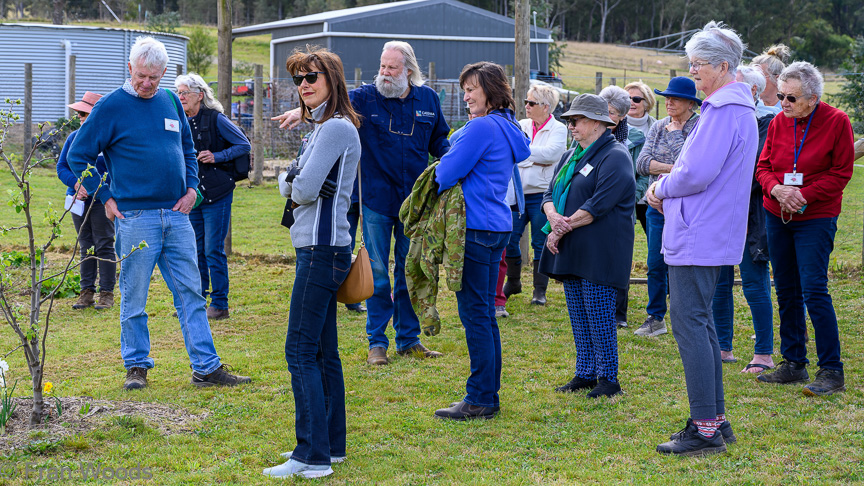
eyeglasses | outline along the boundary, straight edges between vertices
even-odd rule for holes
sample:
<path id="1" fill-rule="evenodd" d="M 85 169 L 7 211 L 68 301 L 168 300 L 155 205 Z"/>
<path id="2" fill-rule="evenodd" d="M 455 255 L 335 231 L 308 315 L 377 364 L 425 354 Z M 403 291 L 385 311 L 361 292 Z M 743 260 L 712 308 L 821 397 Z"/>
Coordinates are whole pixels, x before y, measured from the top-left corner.
<path id="1" fill-rule="evenodd" d="M 184 97 L 188 96 L 193 93 L 197 93 L 201 91 L 199 90 L 193 90 L 189 89 L 191 90 L 181 91 L 177 91 L 176 94 L 180 97 Z"/>
<path id="2" fill-rule="evenodd" d="M 388 127 L 388 131 L 391 133 L 398 135 L 405 136 L 409 136 L 409 137 L 413 135 L 414 127 L 417 119 L 412 117 L 412 124 L 411 131 L 410 133 L 406 133 L 396 130 L 398 131 L 393 131 L 392 128 L 392 120 L 393 116 L 391 112 L 390 117 L 390 119 Z"/>
<path id="3" fill-rule="evenodd" d="M 533 101 L 526 99 L 525 98 L 524 103 L 532 107 L 542 104 L 542 103 L 535 101 Z"/>
<path id="4" fill-rule="evenodd" d="M 76 111 L 77 116 L 81 119 L 82 119 L 86 118 L 89 114 L 89 113 L 81 111 Z"/>
<path id="5" fill-rule="evenodd" d="M 799 97 L 798 97 L 791 95 L 787 95 L 777 92 L 777 97 L 780 101 L 787 100 L 791 103 L 795 103 L 797 102 Z"/>
<path id="6" fill-rule="evenodd" d="M 575 127 L 579 122 L 580 121 L 587 118 L 588 117 L 582 116 L 574 116 L 569 118 L 568 122 L 568 126 Z"/>
<path id="7" fill-rule="evenodd" d="M 698 71 L 705 65 L 711 64 L 713 63 L 707 62 L 688 62 L 688 70 Z"/>
<path id="8" fill-rule="evenodd" d="M 634 103 L 638 104 L 643 102 L 645 99 L 644 97 L 636 96 L 632 96 L 631 99 Z"/>
<path id="9" fill-rule="evenodd" d="M 305 78 L 306 83 L 311 85 L 316 83 L 318 79 L 318 74 L 326 74 L 323 72 L 310 72 L 304 75 L 293 75 L 292 77 L 293 81 L 296 86 L 300 86 Z"/>

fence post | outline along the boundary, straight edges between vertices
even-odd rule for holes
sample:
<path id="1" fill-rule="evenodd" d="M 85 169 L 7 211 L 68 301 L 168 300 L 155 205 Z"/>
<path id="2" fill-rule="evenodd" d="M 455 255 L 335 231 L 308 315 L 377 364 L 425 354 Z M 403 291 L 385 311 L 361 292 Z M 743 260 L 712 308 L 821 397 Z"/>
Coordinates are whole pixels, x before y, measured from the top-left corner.
<path id="1" fill-rule="evenodd" d="M 262 183 L 263 179 L 264 153 L 264 139 L 263 134 L 264 130 L 263 109 L 263 66 L 260 64 L 254 64 L 254 97 L 253 132 L 253 158 L 254 162 L 253 183 L 257 185 Z"/>
<path id="2" fill-rule="evenodd" d="M 362 74 L 362 69 L 358 67 L 355 70 L 354 85 L 354 89 L 359 88 L 361 84 Z"/>
<path id="3" fill-rule="evenodd" d="M 24 147 L 26 147 L 26 152 L 29 152 L 32 147 L 31 141 L 32 137 L 32 102 L 33 98 L 32 93 L 32 63 L 25 63 L 24 102 Z"/>
<path id="4" fill-rule="evenodd" d="M 644 67 L 643 63 L 644 61 L 641 57 L 640 60 L 640 72 L 644 72 Z"/>
<path id="5" fill-rule="evenodd" d="M 625 86 L 627 85 L 627 70 L 625 67 L 624 72 L 622 85 Z"/>
<path id="6" fill-rule="evenodd" d="M 603 73 L 601 72 L 596 72 L 595 90 L 595 94 L 599 94 L 602 89 L 603 85 Z"/>
<path id="7" fill-rule="evenodd" d="M 670 79 L 673 78 L 677 76 L 677 73 L 675 69 L 670 69 Z"/>
<path id="8" fill-rule="evenodd" d="M 617 85 L 617 79 L 615 77 L 611 77 L 613 78 L 610 78 L 610 85 L 615 86 Z"/>
<path id="9" fill-rule="evenodd" d="M 76 55 L 70 55 L 69 62 L 69 83 L 68 104 L 72 104 L 76 102 L 76 74 L 75 76 L 76 68 Z M 67 118 L 70 119 L 72 118 L 72 109 L 67 108 Z"/>
<path id="10" fill-rule="evenodd" d="M 428 63 L 428 78 L 430 82 L 430 83 L 434 83 L 435 79 L 436 79 L 435 66 L 435 62 L 433 61 Z"/>

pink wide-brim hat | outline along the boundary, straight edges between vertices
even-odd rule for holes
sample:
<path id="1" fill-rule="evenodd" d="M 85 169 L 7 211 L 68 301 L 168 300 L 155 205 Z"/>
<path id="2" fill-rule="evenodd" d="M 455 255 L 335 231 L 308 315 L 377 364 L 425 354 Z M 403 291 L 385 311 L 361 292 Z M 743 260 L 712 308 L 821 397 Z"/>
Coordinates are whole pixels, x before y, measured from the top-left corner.
<path id="1" fill-rule="evenodd" d="M 67 106 L 72 109 L 77 111 L 84 112 L 89 114 L 96 103 L 102 96 L 102 95 L 87 91 L 84 95 L 81 101 L 68 105 Z"/>

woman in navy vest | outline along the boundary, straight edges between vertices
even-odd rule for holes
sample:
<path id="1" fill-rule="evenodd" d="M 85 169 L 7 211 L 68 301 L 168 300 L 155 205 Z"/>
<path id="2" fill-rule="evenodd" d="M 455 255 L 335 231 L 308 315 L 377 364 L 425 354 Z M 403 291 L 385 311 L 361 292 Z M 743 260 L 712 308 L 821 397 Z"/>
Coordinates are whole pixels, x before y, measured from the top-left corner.
<path id="1" fill-rule="evenodd" d="M 209 292 L 211 301 L 206 313 L 209 320 L 221 320 L 229 317 L 228 295 L 229 285 L 227 258 L 223 247 L 229 226 L 234 186 L 234 160 L 251 152 L 251 144 L 243 132 L 224 115 L 222 105 L 214 98 L 212 90 L 198 74 L 190 73 L 176 78 L 175 87 L 189 121 L 196 149 L 198 162 L 200 183 L 198 188 L 204 198 L 201 204 L 192 210 L 189 216 L 195 232 L 202 294 L 206 298 Z"/>

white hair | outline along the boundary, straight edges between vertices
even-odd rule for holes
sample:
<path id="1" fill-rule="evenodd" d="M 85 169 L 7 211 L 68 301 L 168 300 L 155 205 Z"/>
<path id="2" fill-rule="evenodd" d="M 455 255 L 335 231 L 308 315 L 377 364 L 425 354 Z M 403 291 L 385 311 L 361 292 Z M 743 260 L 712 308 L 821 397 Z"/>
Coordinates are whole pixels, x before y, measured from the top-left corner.
<path id="1" fill-rule="evenodd" d="M 740 73 L 742 77 L 742 81 L 750 87 L 756 87 L 756 97 L 759 97 L 766 87 L 767 82 L 765 77 L 761 70 L 750 66 L 742 65 L 738 67 L 738 73 Z"/>
<path id="2" fill-rule="evenodd" d="M 221 103 L 215 99 L 211 88 L 203 79 L 200 75 L 191 72 L 185 75 L 181 75 L 176 78 L 174 84 L 177 89 L 179 86 L 184 85 L 188 87 L 190 91 L 204 93 L 202 103 L 206 108 L 214 110 L 224 114 L 224 109 Z"/>
<path id="3" fill-rule="evenodd" d="M 815 94 L 819 100 L 823 95 L 824 79 L 820 71 L 814 66 L 808 62 L 804 61 L 800 61 L 792 63 L 784 69 L 778 78 L 778 82 L 785 82 L 792 78 L 800 81 L 804 96 L 809 97 Z"/>
<path id="4" fill-rule="evenodd" d="M 629 113 L 631 101 L 629 93 L 622 88 L 614 85 L 610 85 L 603 89 L 598 95 L 605 100 L 621 117 Z"/>
<path id="5" fill-rule="evenodd" d="M 730 75 L 734 75 L 737 68 L 740 64 L 745 46 L 736 32 L 726 26 L 721 22 L 711 21 L 705 25 L 703 29 L 692 36 L 685 46 L 686 55 L 691 59 L 696 58 L 703 59 L 716 67 L 723 62 L 727 62 Z"/>
<path id="6" fill-rule="evenodd" d="M 550 112 L 554 110 L 558 103 L 560 95 L 557 90 L 556 90 L 550 86 L 540 85 L 534 85 L 529 88 L 527 95 L 534 95 L 535 100 L 547 106 Z"/>
<path id="7" fill-rule="evenodd" d="M 137 38 L 130 51 L 129 58 L 129 62 L 133 67 L 140 64 L 144 67 L 149 68 L 156 68 L 163 70 L 166 68 L 169 60 L 168 54 L 164 44 L 150 36 L 142 36 Z"/>
<path id="8" fill-rule="evenodd" d="M 403 68 L 411 71 L 410 75 L 407 76 L 411 84 L 415 86 L 422 86 L 425 82 L 412 46 L 408 43 L 403 41 L 390 41 L 385 43 L 381 53 L 391 50 L 397 51 L 403 55 Z"/>

